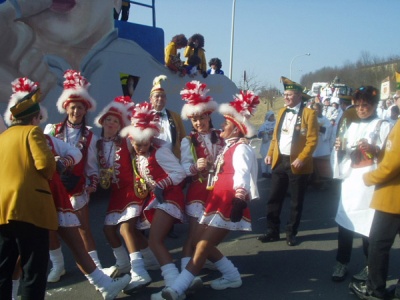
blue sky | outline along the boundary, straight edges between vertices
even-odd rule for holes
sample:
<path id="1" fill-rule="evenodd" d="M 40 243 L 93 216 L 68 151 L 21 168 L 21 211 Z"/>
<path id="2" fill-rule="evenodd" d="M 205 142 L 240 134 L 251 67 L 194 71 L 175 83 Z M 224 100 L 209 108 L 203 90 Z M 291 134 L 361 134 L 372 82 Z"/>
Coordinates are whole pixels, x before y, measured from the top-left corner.
<path id="1" fill-rule="evenodd" d="M 291 60 L 296 56 L 307 53 L 311 56 L 300 56 L 294 59 L 292 65 L 292 80 L 300 81 L 301 75 L 325 67 L 337 67 L 356 62 L 363 52 L 382 58 L 400 54 L 399 21 L 398 12 L 400 8 L 400 1 L 396 0 L 286 0 L 236 0 L 232 70 L 232 79 L 236 84 L 241 80 L 244 70 L 264 86 L 275 86 L 281 89 L 280 76 L 289 77 Z M 229 76 L 230 66 L 232 10 L 233 0 L 156 0 L 156 26 L 164 30 L 166 45 L 175 34 L 184 33 L 188 38 L 195 33 L 201 33 L 205 38 L 206 58 L 219 57 L 222 61 L 224 73 Z M 130 21 L 147 25 L 152 25 L 151 10 L 134 6 L 131 10 Z M 143 3 L 152 3 L 148 0 L 137 0 Z"/>

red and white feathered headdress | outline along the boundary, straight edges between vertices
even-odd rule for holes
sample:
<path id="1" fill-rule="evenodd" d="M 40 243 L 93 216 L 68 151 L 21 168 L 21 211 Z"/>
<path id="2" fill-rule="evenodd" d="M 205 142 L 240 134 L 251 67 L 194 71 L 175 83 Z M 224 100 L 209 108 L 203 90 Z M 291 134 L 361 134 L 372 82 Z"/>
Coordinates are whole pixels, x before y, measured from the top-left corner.
<path id="1" fill-rule="evenodd" d="M 198 81 L 194 80 L 186 83 L 184 90 L 183 88 L 180 93 L 183 100 L 187 102 L 183 107 L 181 113 L 182 118 L 186 120 L 186 119 L 190 118 L 195 115 L 201 115 L 205 113 L 209 114 L 217 109 L 218 105 L 211 96 L 206 96 L 210 89 L 207 89 L 207 85 Z"/>
<path id="2" fill-rule="evenodd" d="M 240 94 L 236 94 L 233 101 L 228 104 L 221 104 L 219 108 L 219 112 L 227 119 L 234 123 L 245 136 L 249 138 L 255 136 L 255 131 L 254 127 L 250 124 L 249 119 L 254 114 L 257 107 L 260 102 L 259 97 L 255 95 L 253 91 L 240 91 Z"/>
<path id="3" fill-rule="evenodd" d="M 121 128 L 130 125 L 131 110 L 135 104 L 132 101 L 130 96 L 119 96 L 114 99 L 111 103 L 107 105 L 95 119 L 94 122 L 97 127 L 102 127 L 103 122 L 108 115 L 112 115 L 118 118 L 120 122 Z"/>
<path id="4" fill-rule="evenodd" d="M 64 74 L 65 80 L 63 84 L 64 89 L 57 102 L 57 106 L 59 113 L 66 113 L 66 108 L 70 102 L 80 102 L 84 104 L 89 112 L 96 110 L 96 102 L 90 95 L 88 91 L 90 84 L 85 77 L 82 76 L 81 73 L 74 70 L 67 70 Z"/>
<path id="5" fill-rule="evenodd" d="M 4 120 L 7 125 L 10 126 L 12 122 L 13 116 L 10 110 L 10 108 L 16 105 L 18 101 L 19 101 L 29 94 L 38 90 L 39 88 L 39 84 L 33 81 L 26 77 L 22 77 L 14 80 L 11 84 L 13 93 L 10 97 L 8 105 L 6 110 L 4 114 Z M 40 104 L 40 110 L 46 110 Z M 45 114 L 43 111 L 43 115 Z M 47 117 L 47 110 L 46 115 Z"/>
<path id="6" fill-rule="evenodd" d="M 128 126 L 122 129 L 120 134 L 123 138 L 128 136 L 135 141 L 147 141 L 154 137 L 158 136 L 160 132 L 160 128 L 159 117 L 151 104 L 146 102 L 135 105 L 132 114 L 131 121 L 131 125 Z"/>

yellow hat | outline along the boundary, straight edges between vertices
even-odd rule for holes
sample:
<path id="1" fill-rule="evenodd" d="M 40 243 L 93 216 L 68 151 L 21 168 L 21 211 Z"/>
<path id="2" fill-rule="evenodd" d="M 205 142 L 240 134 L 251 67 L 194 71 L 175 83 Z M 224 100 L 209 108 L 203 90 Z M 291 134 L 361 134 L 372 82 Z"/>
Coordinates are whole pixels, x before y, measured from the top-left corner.
<path id="1" fill-rule="evenodd" d="M 7 124 L 11 125 L 13 119 L 18 119 L 30 116 L 40 111 L 40 105 L 39 107 L 40 97 L 40 91 L 38 83 L 32 81 L 26 77 L 22 77 L 14 80 L 11 84 L 13 93 L 10 98 L 7 109 L 4 115 L 4 119 Z"/>
<path id="2" fill-rule="evenodd" d="M 155 77 L 153 81 L 153 86 L 150 93 L 150 97 L 153 93 L 158 92 L 164 92 L 165 94 L 165 91 L 162 86 L 161 84 L 162 82 L 163 81 L 167 79 L 167 76 L 163 75 L 158 75 L 160 76 Z"/>

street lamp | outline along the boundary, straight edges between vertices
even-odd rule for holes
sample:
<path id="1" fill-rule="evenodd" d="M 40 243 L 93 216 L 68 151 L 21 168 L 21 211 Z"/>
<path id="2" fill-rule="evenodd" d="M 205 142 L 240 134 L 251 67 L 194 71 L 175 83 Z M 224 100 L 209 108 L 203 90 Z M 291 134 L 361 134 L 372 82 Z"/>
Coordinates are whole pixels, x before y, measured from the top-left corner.
<path id="1" fill-rule="evenodd" d="M 304 56 L 309 56 L 312 54 L 308 53 L 304 53 L 306 54 L 301 54 L 296 56 L 292 58 L 290 65 L 290 78 L 292 81 L 292 65 L 294 60 L 299 57 Z"/>
<path id="2" fill-rule="evenodd" d="M 231 39 L 230 56 L 230 66 L 229 75 L 229 79 L 232 80 L 232 73 L 233 57 L 233 53 L 234 35 L 234 26 L 235 12 L 235 8 L 236 0 L 233 0 L 232 9 L 232 16 L 231 33 Z"/>

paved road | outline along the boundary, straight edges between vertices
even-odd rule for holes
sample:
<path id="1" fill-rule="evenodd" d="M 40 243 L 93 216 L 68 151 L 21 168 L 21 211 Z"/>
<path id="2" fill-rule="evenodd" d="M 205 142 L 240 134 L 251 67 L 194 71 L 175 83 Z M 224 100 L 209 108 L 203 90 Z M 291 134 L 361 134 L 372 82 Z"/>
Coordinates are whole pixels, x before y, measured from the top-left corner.
<path id="1" fill-rule="evenodd" d="M 214 291 L 209 286 L 210 281 L 219 277 L 219 272 L 204 270 L 201 275 L 205 284 L 204 288 L 188 298 L 193 300 L 208 299 L 219 299 L 242 300 L 249 296 L 253 299 L 272 299 L 276 300 L 297 299 L 301 300 L 316 299 L 336 300 L 341 299 L 357 299 L 355 295 L 350 294 L 347 287 L 351 277 L 341 283 L 334 283 L 329 279 L 335 262 L 337 229 L 334 220 L 338 199 L 338 195 L 334 186 L 322 191 L 309 188 L 306 197 L 303 216 L 298 237 L 299 244 L 294 247 L 287 246 L 282 233 L 279 242 L 263 244 L 256 240 L 257 236 L 264 232 L 265 224 L 265 206 L 270 187 L 270 179 L 260 179 L 258 183 L 261 199 L 257 201 L 253 201 L 250 206 L 253 222 L 253 231 L 247 234 L 239 233 L 231 233 L 228 237 L 219 247 L 234 263 L 242 274 L 243 284 L 241 288 L 222 291 Z M 68 248 L 64 247 L 67 273 L 59 283 L 49 284 L 46 299 L 102 299 L 100 294 L 88 283 L 72 261 Z M 100 258 L 104 266 L 111 266 L 114 262 L 114 257 L 102 233 L 102 225 L 107 202 L 99 197 L 91 202 L 91 222 L 98 248 Z M 133 296 L 128 296 L 121 293 L 118 298 L 125 299 L 150 299 L 151 294 L 160 290 L 163 284 L 159 271 L 149 271 L 154 283 Z M 353 257 L 348 269 L 351 275 L 361 270 L 365 263 L 361 247 L 361 238 L 356 238 L 354 244 Z M 180 252 L 187 229 L 186 225 L 176 225 L 175 232 L 179 235 L 179 239 L 168 239 L 167 242 L 176 260 L 180 260 Z M 400 258 L 399 243 L 396 239 L 395 248 L 391 255 L 390 284 L 394 283 L 399 273 Z M 282 214 L 282 224 L 286 223 L 289 198 L 286 199 Z"/>

